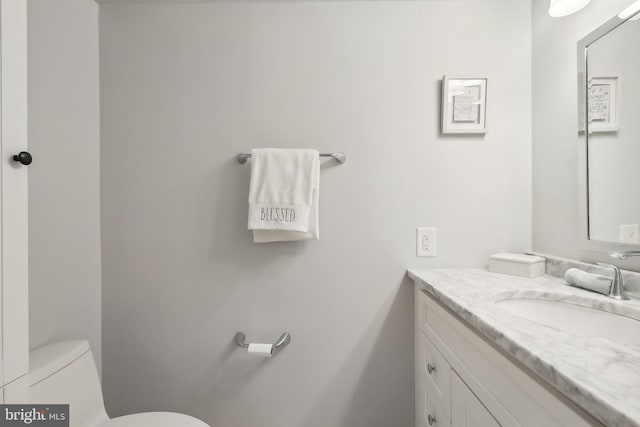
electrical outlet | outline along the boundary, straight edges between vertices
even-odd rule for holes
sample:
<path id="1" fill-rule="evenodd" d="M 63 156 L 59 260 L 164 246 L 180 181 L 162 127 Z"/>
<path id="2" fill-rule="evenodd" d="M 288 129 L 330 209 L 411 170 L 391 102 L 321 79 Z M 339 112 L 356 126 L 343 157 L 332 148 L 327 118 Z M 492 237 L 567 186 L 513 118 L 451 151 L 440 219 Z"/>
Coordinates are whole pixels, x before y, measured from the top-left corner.
<path id="1" fill-rule="evenodd" d="M 632 244 L 636 244 L 640 243 L 640 224 L 628 224 L 626 225 L 620 225 L 620 243 Z"/>
<path id="2" fill-rule="evenodd" d="M 416 235 L 416 256 L 421 257 L 432 257 L 436 256 L 436 228 L 432 228 L 418 227 Z"/>

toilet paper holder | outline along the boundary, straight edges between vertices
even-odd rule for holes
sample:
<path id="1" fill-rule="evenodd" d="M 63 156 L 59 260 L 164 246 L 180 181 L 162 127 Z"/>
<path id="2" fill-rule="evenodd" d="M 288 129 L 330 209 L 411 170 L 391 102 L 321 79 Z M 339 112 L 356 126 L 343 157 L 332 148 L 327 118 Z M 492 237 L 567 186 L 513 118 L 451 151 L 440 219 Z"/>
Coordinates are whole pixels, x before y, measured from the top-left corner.
<path id="1" fill-rule="evenodd" d="M 284 347 L 290 343 L 291 337 L 289 333 L 285 331 L 278 339 L 273 345 L 273 349 L 280 349 Z M 245 342 L 246 338 L 245 334 L 241 332 L 237 332 L 234 337 L 234 339 L 237 345 L 242 348 L 248 348 L 249 344 Z"/>

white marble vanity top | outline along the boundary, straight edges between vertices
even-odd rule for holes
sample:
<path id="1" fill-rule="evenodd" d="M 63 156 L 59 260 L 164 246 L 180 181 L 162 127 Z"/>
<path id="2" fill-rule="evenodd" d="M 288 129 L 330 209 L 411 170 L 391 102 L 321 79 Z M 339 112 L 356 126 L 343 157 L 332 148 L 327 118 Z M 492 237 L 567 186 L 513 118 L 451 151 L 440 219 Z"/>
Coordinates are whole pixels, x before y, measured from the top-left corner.
<path id="1" fill-rule="evenodd" d="M 549 275 L 530 279 L 494 273 L 479 269 L 448 269 L 418 270 L 408 270 L 409 276 L 489 340 L 538 375 L 565 396 L 608 427 L 640 426 L 640 344 L 622 343 L 603 338 L 595 338 L 564 331 L 519 317 L 499 308 L 494 302 L 503 295 L 516 291 L 519 297 L 526 297 L 528 292 L 538 298 L 545 293 L 557 297 L 560 293 L 571 299 L 589 298 L 611 311 L 622 314 L 630 310 L 640 310 L 640 300 L 618 302 L 601 295 L 568 286 L 564 280 Z"/>

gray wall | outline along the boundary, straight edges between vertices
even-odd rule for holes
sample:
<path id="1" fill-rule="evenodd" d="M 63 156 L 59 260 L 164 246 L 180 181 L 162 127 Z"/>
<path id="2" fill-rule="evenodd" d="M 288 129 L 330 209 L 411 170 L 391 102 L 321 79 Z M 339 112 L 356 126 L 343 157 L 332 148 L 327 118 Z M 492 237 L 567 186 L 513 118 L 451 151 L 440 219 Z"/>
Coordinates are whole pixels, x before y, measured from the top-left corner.
<path id="1" fill-rule="evenodd" d="M 28 95 L 29 147 L 35 162 L 29 166 L 29 234 L 30 316 L 30 344 L 32 348 L 54 340 L 84 338 L 90 339 L 99 364 L 101 351 L 101 276 L 99 178 L 99 96 L 98 5 L 87 0 L 28 0 Z"/>
<path id="2" fill-rule="evenodd" d="M 533 94 L 533 247 L 535 251 L 569 258 L 588 260 L 611 260 L 605 254 L 580 250 L 578 187 L 577 78 L 577 42 L 630 4 L 630 0 L 611 0 L 607 1 L 592 2 L 580 12 L 565 18 L 552 18 L 547 14 L 548 2 L 532 1 Z M 629 269 L 640 270 L 640 260 L 617 263 Z"/>
<path id="3" fill-rule="evenodd" d="M 531 6 L 529 0 L 487 1 L 246 3 L 125 5 L 100 5 L 104 388 L 110 415 L 149 410 L 179 410 L 195 415 L 217 426 L 342 427 L 408 427 L 413 425 L 413 338 L 412 287 L 404 272 L 407 267 L 482 267 L 491 253 L 531 249 Z M 323 162 L 320 201 L 321 241 L 254 245 L 246 228 L 249 166 L 236 163 L 236 153 L 267 146 L 302 147 L 346 151 L 348 163 Z M 439 136 L 439 81 L 444 73 L 478 74 L 489 78 L 488 111 L 489 133 L 485 136 Z M 286 330 L 292 334 L 292 343 L 272 360 L 250 358 L 231 342 L 236 331 L 244 331 L 250 340 L 270 341 Z M 415 258 L 415 226 L 438 226 L 438 257 Z"/>

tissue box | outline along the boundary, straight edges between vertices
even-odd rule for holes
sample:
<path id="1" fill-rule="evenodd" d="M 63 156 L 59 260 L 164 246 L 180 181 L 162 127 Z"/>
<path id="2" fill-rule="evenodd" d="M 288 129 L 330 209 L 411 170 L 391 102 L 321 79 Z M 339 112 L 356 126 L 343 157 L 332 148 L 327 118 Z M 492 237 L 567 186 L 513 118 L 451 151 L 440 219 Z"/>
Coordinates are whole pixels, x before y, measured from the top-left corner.
<path id="1" fill-rule="evenodd" d="M 530 278 L 540 276 L 545 274 L 545 265 L 546 259 L 538 256 L 507 253 L 501 253 L 490 256 L 489 261 L 489 271 L 499 273 Z"/>

